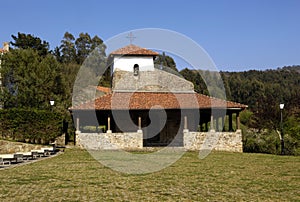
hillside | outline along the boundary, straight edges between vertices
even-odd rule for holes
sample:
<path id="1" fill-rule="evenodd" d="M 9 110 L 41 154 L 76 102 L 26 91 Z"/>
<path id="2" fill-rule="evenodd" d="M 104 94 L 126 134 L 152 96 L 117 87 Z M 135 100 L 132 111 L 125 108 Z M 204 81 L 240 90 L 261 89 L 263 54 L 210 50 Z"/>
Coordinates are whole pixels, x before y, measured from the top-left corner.
<path id="1" fill-rule="evenodd" d="M 278 113 L 279 103 L 284 103 L 287 115 L 294 115 L 298 116 L 300 104 L 300 66 L 291 66 L 289 67 L 285 67 L 272 70 L 259 71 L 255 70 L 240 72 L 220 72 L 223 82 L 224 88 L 226 92 L 226 98 L 229 100 L 247 104 L 252 112 L 259 114 L 260 118 L 267 118 L 278 117 L 271 112 Z M 180 71 L 184 78 L 192 82 L 193 82 L 195 90 L 200 93 L 208 94 L 207 85 L 212 82 L 208 80 L 214 80 L 214 73 L 209 74 L 205 71 L 200 72 L 206 76 L 206 83 L 195 70 L 183 69 L 185 70 Z M 221 88 L 222 84 L 217 83 L 216 85 Z"/>
<path id="2" fill-rule="evenodd" d="M 300 65 L 297 65 L 293 66 L 286 66 L 282 68 L 284 70 L 295 71 L 299 73 L 300 73 Z"/>

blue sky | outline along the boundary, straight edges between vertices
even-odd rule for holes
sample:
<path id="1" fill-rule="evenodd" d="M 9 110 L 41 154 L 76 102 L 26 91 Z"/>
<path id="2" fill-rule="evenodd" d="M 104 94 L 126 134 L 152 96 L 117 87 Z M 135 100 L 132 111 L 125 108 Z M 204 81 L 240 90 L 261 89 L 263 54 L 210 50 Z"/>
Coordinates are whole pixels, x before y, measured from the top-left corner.
<path id="1" fill-rule="evenodd" d="M 80 32 L 88 32 L 91 36 L 98 35 L 104 41 L 120 33 L 143 28 L 158 28 L 169 29 L 185 35 L 192 39 L 205 49 L 215 63 L 218 69 L 225 71 L 236 71 L 273 69 L 287 65 L 300 65 L 300 0 L 187 0 L 183 1 L 171 0 L 154 0 L 148 1 L 136 0 L 118 1 L 120 0 L 109 1 L 87 0 L 82 1 L 68 0 L 53 0 L 49 1 L 39 0 L 27 0 L 25 1 L 1 1 L 1 19 L 0 41 L 12 41 L 11 34 L 15 35 L 19 32 L 29 33 L 48 41 L 52 50 L 55 46 L 59 46 L 65 32 L 69 30 L 76 38 Z"/>

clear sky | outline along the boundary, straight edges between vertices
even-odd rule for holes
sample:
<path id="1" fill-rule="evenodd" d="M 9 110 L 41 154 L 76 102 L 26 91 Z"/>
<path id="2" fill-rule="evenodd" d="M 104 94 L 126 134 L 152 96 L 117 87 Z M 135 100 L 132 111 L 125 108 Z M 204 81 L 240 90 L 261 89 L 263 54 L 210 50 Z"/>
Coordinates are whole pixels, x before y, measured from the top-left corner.
<path id="1" fill-rule="evenodd" d="M 218 69 L 225 71 L 236 71 L 273 69 L 287 65 L 300 65 L 300 0 L 179 0 L 153 0 L 149 1 L 137 0 L 115 0 L 111 1 L 91 0 L 78 1 L 74 0 L 42 0 L 8 1 L 2 0 L 0 5 L 1 9 L 1 18 L 0 41 L 12 41 L 11 34 L 15 35 L 19 32 L 31 34 L 49 42 L 52 50 L 55 46 L 59 46 L 65 32 L 67 31 L 78 37 L 79 32 L 88 32 L 91 36 L 98 35 L 104 41 L 120 33 L 135 29 L 148 28 L 158 28 L 169 29 L 185 35 L 192 39 L 205 49 L 214 61 Z"/>

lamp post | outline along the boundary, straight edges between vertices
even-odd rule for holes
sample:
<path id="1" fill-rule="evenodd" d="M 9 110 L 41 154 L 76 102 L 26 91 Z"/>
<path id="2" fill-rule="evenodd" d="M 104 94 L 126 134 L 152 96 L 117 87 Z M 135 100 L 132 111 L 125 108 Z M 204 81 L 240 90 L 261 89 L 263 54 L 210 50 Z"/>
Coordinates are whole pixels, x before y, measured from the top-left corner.
<path id="1" fill-rule="evenodd" d="M 51 100 L 49 101 L 51 106 L 51 110 L 53 113 L 53 106 L 55 102 L 53 99 L 49 99 Z"/>
<path id="2" fill-rule="evenodd" d="M 281 136 L 281 155 L 284 155 L 284 141 L 283 126 L 283 117 L 282 112 L 284 108 L 284 104 L 280 104 L 281 117 L 280 121 L 281 129 L 281 134 L 280 132 Z"/>
<path id="3" fill-rule="evenodd" d="M 55 102 L 54 100 L 50 100 L 50 105 L 53 106 Z"/>
<path id="4" fill-rule="evenodd" d="M 54 99 L 50 98 L 50 101 L 49 101 L 51 108 L 51 112 L 53 115 L 54 109 L 53 108 L 55 107 L 53 107 L 55 103 Z M 50 143 L 54 146 L 52 147 L 55 148 L 56 142 L 56 138 L 53 143 Z M 53 129 L 51 129 L 51 133 L 54 132 L 56 131 Z M 50 118 L 49 120 L 51 121 Z"/>

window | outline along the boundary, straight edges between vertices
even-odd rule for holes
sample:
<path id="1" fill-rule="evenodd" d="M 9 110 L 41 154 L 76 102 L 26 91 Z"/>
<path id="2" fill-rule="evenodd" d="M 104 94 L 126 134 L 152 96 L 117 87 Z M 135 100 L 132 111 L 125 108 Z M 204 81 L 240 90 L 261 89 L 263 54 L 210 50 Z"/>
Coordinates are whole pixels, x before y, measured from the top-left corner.
<path id="1" fill-rule="evenodd" d="M 133 68 L 134 68 L 134 76 L 138 76 L 139 72 L 139 65 L 137 64 L 135 64 Z"/>

